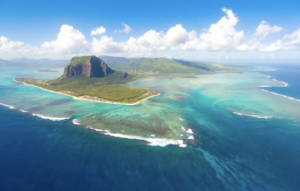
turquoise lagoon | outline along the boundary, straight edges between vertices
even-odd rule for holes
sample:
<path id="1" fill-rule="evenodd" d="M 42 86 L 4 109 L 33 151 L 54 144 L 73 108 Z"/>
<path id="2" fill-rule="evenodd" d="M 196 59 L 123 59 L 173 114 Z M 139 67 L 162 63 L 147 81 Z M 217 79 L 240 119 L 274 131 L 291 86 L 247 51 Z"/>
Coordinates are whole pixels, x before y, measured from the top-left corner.
<path id="1" fill-rule="evenodd" d="M 124 189 L 129 188 L 136 184 L 139 189 L 149 190 L 158 186 L 162 190 L 177 190 L 188 189 L 211 190 L 293 190 L 300 186 L 296 177 L 300 175 L 300 99 L 294 94 L 289 95 L 288 91 L 295 92 L 299 91 L 299 68 L 290 69 L 294 76 L 287 78 L 287 69 L 267 67 L 258 67 L 257 69 L 239 74 L 228 74 L 200 75 L 195 78 L 165 77 L 150 77 L 141 79 L 128 83 L 129 86 L 144 87 L 157 91 L 160 95 L 145 100 L 135 105 L 120 105 L 73 99 L 72 97 L 47 91 L 14 81 L 14 77 L 32 77 L 40 79 L 46 79 L 58 77 L 62 74 L 62 68 L 56 68 L 57 73 L 51 73 L 39 72 L 35 69 L 3 69 L 0 73 L 0 102 L 5 114 L 10 113 L 29 120 L 35 120 L 41 125 L 36 131 L 43 135 L 43 131 L 55 131 L 50 126 L 54 126 L 59 133 L 59 137 L 75 140 L 80 144 L 86 143 L 90 152 L 101 152 L 106 153 L 108 158 L 120 165 L 124 172 L 132 172 L 125 177 L 119 176 L 118 167 L 108 166 L 111 175 L 117 179 L 106 184 L 101 182 L 109 177 L 100 177 L 98 185 L 96 177 L 93 184 L 95 189 L 103 187 L 108 189 L 117 190 L 122 188 L 115 185 L 119 179 L 124 185 Z M 15 132 L 19 128 L 26 132 L 27 125 L 21 122 L 14 127 Z M 64 145 L 63 150 L 72 156 L 73 145 Z M 79 154 L 79 159 L 86 160 L 88 167 L 90 154 Z M 75 189 L 84 189 L 88 188 L 84 181 Z M 115 156 L 111 153 L 110 148 L 114 148 L 116 153 L 124 153 Z M 95 142 L 104 146 L 95 147 Z M 64 182 L 75 182 L 72 178 Z M 51 158 L 52 163 L 55 167 L 55 159 Z M 64 132 L 59 132 L 65 128 L 69 129 Z M 43 151 L 45 155 L 51 151 Z M 69 188 L 63 186 L 54 188 Z M 133 173 L 134 169 L 140 173 Z M 38 139 L 35 135 L 32 140 Z M 1 181 L 5 176 L 0 176 Z M 137 160 L 142 158 L 144 162 Z M 55 177 L 55 173 L 49 175 Z M 133 155 L 137 152 L 139 156 Z M 150 179 L 152 184 L 148 185 Z M 63 170 L 68 171 L 69 167 Z M 37 182 L 41 181 L 36 177 Z M 50 180 L 55 183 L 55 179 Z"/>

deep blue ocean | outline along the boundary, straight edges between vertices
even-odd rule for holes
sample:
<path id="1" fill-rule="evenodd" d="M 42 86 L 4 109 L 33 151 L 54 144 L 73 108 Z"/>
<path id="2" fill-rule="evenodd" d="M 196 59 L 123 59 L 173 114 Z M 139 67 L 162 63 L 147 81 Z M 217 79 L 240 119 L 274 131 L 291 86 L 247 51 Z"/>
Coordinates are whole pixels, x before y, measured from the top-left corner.
<path id="1" fill-rule="evenodd" d="M 275 190 L 300 190 L 300 118 L 292 120 L 252 118 L 229 113 L 217 105 L 211 106 L 210 102 L 215 102 L 215 99 L 203 95 L 200 91 L 192 90 L 192 95 L 183 102 L 200 113 L 184 117 L 196 131 L 195 135 L 200 141 L 183 148 L 173 145 L 169 145 L 165 147 L 149 146 L 142 141 L 112 137 L 100 134 L 92 130 L 77 126 L 72 123 L 73 118 L 67 120 L 57 121 L 46 120 L 4 107 L 0 105 L 0 190 L 89 190 Z M 277 70 L 260 72 L 270 76 L 275 79 L 288 83 L 288 87 L 267 87 L 266 90 L 294 98 L 300 99 L 300 65 L 276 65 Z M 195 105 L 198 99 L 204 100 L 209 104 Z M 199 118 L 212 122 L 213 124 L 199 122 Z"/>

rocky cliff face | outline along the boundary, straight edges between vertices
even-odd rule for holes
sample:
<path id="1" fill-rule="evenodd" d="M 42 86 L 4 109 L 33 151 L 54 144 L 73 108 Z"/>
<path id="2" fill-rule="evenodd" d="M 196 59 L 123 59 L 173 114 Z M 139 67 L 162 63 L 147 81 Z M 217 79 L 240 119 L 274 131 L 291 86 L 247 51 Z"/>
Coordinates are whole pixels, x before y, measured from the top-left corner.
<path id="1" fill-rule="evenodd" d="M 62 78 L 69 78 L 78 75 L 83 75 L 89 78 L 98 77 L 104 77 L 114 72 L 116 72 L 115 71 L 108 67 L 103 60 L 95 56 L 85 56 L 83 57 L 76 57 L 72 58 L 69 64 L 65 67 L 64 72 Z"/>

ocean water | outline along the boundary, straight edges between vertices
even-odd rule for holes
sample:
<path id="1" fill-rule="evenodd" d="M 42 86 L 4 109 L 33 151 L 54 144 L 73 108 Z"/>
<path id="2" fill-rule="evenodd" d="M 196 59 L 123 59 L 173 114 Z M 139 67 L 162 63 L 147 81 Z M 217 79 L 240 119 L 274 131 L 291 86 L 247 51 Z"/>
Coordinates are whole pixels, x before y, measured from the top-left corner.
<path id="1" fill-rule="evenodd" d="M 74 99 L 72 97 L 50 92 L 14 81 L 14 77 L 33 77 L 41 79 L 53 78 L 61 75 L 63 68 L 56 68 L 57 73 L 49 73 L 39 72 L 35 69 L 0 69 L 0 190 L 158 190 L 299 190 L 300 184 L 300 65 L 277 65 L 264 67 L 238 74 L 201 75 L 194 79 L 171 77 L 151 77 L 137 80 L 127 85 L 150 88 L 161 94 L 143 101 L 136 105 L 121 105 L 101 103 Z"/>

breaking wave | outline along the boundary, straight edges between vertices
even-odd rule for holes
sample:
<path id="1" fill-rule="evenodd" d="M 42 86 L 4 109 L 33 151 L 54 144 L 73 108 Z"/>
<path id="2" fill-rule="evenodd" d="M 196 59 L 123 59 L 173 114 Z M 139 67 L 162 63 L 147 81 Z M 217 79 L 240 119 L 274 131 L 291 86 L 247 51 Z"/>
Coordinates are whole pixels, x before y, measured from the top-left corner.
<path id="1" fill-rule="evenodd" d="M 287 85 L 289 84 L 283 81 L 281 81 L 274 79 L 273 80 L 273 81 L 283 83 L 285 88 L 286 87 L 289 86 Z"/>
<path id="2" fill-rule="evenodd" d="M 257 118 L 269 119 L 274 118 L 272 116 L 268 116 L 254 115 L 248 114 L 237 112 L 231 112 L 237 115 L 244 116 L 252 117 Z"/>
<path id="3" fill-rule="evenodd" d="M 108 130 L 104 130 L 93 128 L 89 126 L 85 128 L 87 128 L 101 133 L 103 133 L 102 134 L 114 137 L 123 138 L 127 139 L 140 140 L 148 142 L 148 145 L 153 146 L 159 146 L 164 147 L 168 145 L 178 145 L 179 147 L 183 147 L 183 148 L 187 146 L 184 142 L 183 140 L 168 139 L 158 138 L 146 138 L 138 136 L 129 135 L 114 133 L 112 133 Z M 73 124 L 74 124 L 78 125 L 79 123 L 78 119 L 74 119 L 73 121 L 72 119 Z"/>
<path id="4" fill-rule="evenodd" d="M 60 121 L 69 119 L 71 118 L 67 118 L 63 117 L 65 118 L 57 117 L 51 117 L 38 114 L 32 113 L 32 116 L 34 116 L 44 119 L 55 121 Z"/>
<path id="5" fill-rule="evenodd" d="M 14 106 L 1 103 L 0 104 L 1 105 L 10 109 L 15 109 L 15 107 Z"/>
<path id="6" fill-rule="evenodd" d="M 79 120 L 77 119 L 73 119 L 72 122 L 74 125 L 80 125 Z"/>
<path id="7" fill-rule="evenodd" d="M 263 89 L 261 90 L 275 95 L 287 98 L 291 100 L 297 101 L 300 102 L 300 100 L 295 98 L 280 94 L 273 92 Z"/>

